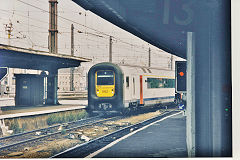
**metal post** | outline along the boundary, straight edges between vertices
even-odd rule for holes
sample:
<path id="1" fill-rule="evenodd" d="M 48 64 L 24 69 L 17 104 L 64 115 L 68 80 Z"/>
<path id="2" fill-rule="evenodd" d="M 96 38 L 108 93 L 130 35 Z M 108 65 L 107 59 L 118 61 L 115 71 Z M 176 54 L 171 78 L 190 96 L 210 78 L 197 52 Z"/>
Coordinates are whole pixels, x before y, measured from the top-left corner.
<path id="1" fill-rule="evenodd" d="M 240 1 L 234 0 L 232 1 L 231 2 L 231 8 L 232 14 L 231 12 L 232 18 L 231 17 L 232 25 L 231 23 L 232 29 L 231 28 L 232 35 L 232 59 L 231 57 L 232 63 L 232 87 L 232 92 L 234 96 L 232 98 L 232 102 L 233 107 L 232 109 L 233 113 L 232 120 L 233 118 L 234 122 L 232 125 L 232 135 L 234 140 L 233 141 L 233 158 L 231 159 L 238 159 L 240 156 L 239 147 L 240 149 L 240 138 L 239 134 L 240 118 L 239 119 L 240 110 L 239 106 L 240 102 L 239 96 L 240 87 L 239 83 L 240 75 L 239 69 L 240 49 L 239 42 L 240 32 L 239 27 L 240 29 L 239 17 L 240 9 L 239 11 L 240 5 Z"/>
<path id="2" fill-rule="evenodd" d="M 192 32 L 188 32 L 187 35 L 187 107 L 186 114 L 187 112 L 186 127 L 186 131 L 187 137 L 186 135 L 187 142 L 188 156 L 191 157 L 195 157 L 195 34 Z"/>
<path id="3" fill-rule="evenodd" d="M 48 103 L 47 102 L 47 77 L 44 77 L 44 104 Z"/>
<path id="4" fill-rule="evenodd" d="M 151 67 L 151 50 L 149 46 L 148 55 L 148 67 Z"/>
<path id="5" fill-rule="evenodd" d="M 10 41 L 13 29 L 13 25 L 10 20 L 9 24 L 5 24 L 5 31 L 7 32 L 8 38 L 8 45 L 10 45 L 10 42 L 12 41 Z M 11 70 L 9 67 L 8 69 L 7 84 L 7 85 L 9 89 L 9 91 L 6 92 L 8 93 L 7 96 L 9 97 L 10 89 L 11 91 L 10 86 L 11 82 L 10 81 L 12 72 L 11 73 L 10 75 L 10 71 L 11 71 L 13 71 L 14 74 L 14 71 L 14 70 Z"/>
<path id="6" fill-rule="evenodd" d="M 70 69 L 70 91 L 74 91 L 74 67 L 73 67 L 71 68 Z M 71 56 L 74 56 L 74 27 L 72 23 L 71 28 Z"/>
<path id="7" fill-rule="evenodd" d="M 112 62 L 112 36 L 110 36 L 109 39 L 109 62 Z"/>
<path id="8" fill-rule="evenodd" d="M 11 34 L 13 30 L 13 25 L 10 20 L 9 24 L 5 24 L 5 30 L 8 36 L 8 45 L 10 45 L 10 39 L 12 34 Z"/>
<path id="9" fill-rule="evenodd" d="M 57 42 L 58 44 L 57 39 L 58 39 L 57 36 L 58 31 L 57 28 L 57 2 L 58 4 L 57 0 L 49 0 L 49 13 L 50 11 L 49 18 L 49 52 L 51 53 L 55 53 L 56 55 L 58 51 L 57 47 L 58 49 Z"/>

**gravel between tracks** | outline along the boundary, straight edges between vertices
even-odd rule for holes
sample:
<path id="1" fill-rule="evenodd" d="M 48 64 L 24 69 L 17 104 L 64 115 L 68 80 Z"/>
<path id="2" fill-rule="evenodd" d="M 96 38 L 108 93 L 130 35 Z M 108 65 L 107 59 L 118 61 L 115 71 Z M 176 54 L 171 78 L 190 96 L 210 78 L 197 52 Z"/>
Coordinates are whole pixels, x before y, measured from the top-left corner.
<path id="1" fill-rule="evenodd" d="M 49 138 L 46 140 L 33 143 L 27 145 L 17 149 L 13 152 L 8 153 L 10 152 L 5 151 L 1 154 L 0 158 L 47 158 L 52 156 L 67 149 L 77 145 L 78 144 L 84 143 L 86 141 L 81 140 L 77 137 L 75 135 L 75 138 L 71 139 L 68 137 L 69 133 L 67 133 L 67 134 L 55 136 L 53 139 L 53 137 Z M 119 120 L 113 121 L 109 121 L 99 124 L 97 124 L 93 126 L 87 126 L 70 133 L 75 134 L 79 134 L 80 133 L 85 136 L 89 137 L 90 139 L 94 139 L 112 132 L 124 127 L 137 123 L 158 115 L 162 114 L 165 110 L 159 110 L 157 111 L 143 114 L 124 118 Z"/>

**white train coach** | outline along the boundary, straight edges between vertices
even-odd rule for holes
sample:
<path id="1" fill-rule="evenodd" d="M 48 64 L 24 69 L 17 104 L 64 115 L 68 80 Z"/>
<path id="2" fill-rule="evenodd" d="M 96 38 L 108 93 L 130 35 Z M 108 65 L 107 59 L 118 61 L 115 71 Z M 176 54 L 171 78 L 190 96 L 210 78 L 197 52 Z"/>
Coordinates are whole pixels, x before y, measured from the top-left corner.
<path id="1" fill-rule="evenodd" d="M 133 108 L 151 106 L 157 104 L 161 104 L 170 103 L 174 102 L 175 96 L 175 71 L 154 68 L 134 66 L 104 62 L 95 65 L 90 68 L 88 75 L 88 110 L 93 111 L 98 111 L 121 112 L 127 109 L 128 110 Z"/>

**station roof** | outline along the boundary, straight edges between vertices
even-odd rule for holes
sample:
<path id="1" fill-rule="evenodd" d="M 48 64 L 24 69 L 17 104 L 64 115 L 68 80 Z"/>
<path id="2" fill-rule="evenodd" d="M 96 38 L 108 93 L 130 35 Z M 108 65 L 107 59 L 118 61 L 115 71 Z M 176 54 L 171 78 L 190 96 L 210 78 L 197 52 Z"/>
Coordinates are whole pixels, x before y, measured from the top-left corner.
<path id="1" fill-rule="evenodd" d="M 67 55 L 61 54 L 53 54 L 48 52 L 30 49 L 20 48 L 22 47 L 17 47 L 1 44 L 0 45 L 0 67 L 19 68 L 24 69 L 28 69 L 43 70 L 48 71 L 54 69 L 77 67 L 79 66 L 81 62 L 89 62 L 92 60 L 90 59 L 84 58 Z"/>
<path id="2" fill-rule="evenodd" d="M 183 23 L 189 23 L 188 26 L 193 22 L 192 19 L 188 20 L 188 17 L 183 17 L 186 15 L 188 16 L 188 12 L 186 13 L 186 11 L 181 9 L 182 2 L 188 4 L 188 0 L 175 1 L 163 0 L 72 0 L 76 3 L 85 9 L 90 11 L 123 29 L 135 35 L 153 45 L 165 51 L 183 58 L 186 58 L 186 34 L 182 32 L 182 25 L 175 24 L 174 19 L 180 20 L 176 22 Z M 178 7 L 172 5 L 180 5 Z"/>
<path id="3" fill-rule="evenodd" d="M 202 1 L 194 0 L 126 0 L 72 0 L 76 3 L 85 9 L 90 11 L 123 29 L 135 35 L 153 45 L 165 51 L 186 59 L 187 32 L 194 32 L 199 29 L 205 29 L 207 25 L 203 26 L 202 23 L 207 24 L 215 24 L 217 20 L 212 21 L 212 15 L 217 14 L 224 17 L 228 14 L 224 8 L 225 3 L 224 0 L 200 0 Z M 225 32 L 223 27 L 223 33 Z"/>

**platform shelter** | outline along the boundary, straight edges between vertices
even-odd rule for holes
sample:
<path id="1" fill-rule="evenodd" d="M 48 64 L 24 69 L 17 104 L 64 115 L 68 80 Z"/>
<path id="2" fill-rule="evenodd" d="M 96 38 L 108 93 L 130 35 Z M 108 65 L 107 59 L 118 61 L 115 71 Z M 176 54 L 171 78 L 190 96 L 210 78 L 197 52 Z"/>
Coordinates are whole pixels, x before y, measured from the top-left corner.
<path id="1" fill-rule="evenodd" d="M 90 59 L 63 54 L 59 53 L 57 54 L 53 54 L 48 52 L 30 49 L 23 48 L 0 44 L 0 67 L 16 68 L 25 69 L 42 70 L 44 75 L 17 75 L 19 82 L 24 82 L 24 78 L 29 80 L 29 85 L 22 85 L 18 84 L 19 87 L 16 93 L 17 103 L 15 104 L 20 104 L 21 94 L 26 91 L 26 94 L 31 94 L 30 90 L 33 91 L 37 89 L 33 86 L 38 87 L 36 86 L 40 84 L 42 89 L 44 87 L 44 83 L 42 82 L 42 78 L 46 77 L 47 79 L 46 100 L 46 104 L 50 104 L 53 105 L 58 104 L 57 95 L 57 91 L 58 69 L 65 68 L 78 67 L 83 62 L 87 62 L 91 61 Z M 34 105 L 35 103 L 40 104 L 33 100 L 35 99 L 27 99 L 24 103 Z M 37 76 L 39 81 L 41 78 L 41 83 L 36 84 L 32 83 Z M 42 97 L 42 95 L 36 92 L 33 93 Z M 28 91 L 26 87 L 30 87 L 32 88 Z M 36 101 L 42 101 L 39 99 Z"/>

